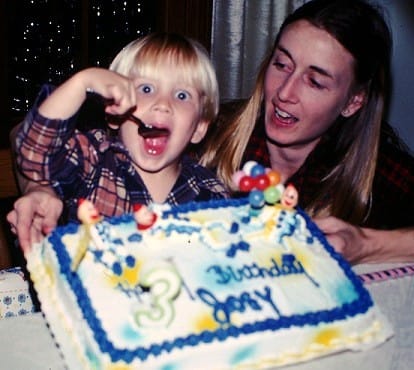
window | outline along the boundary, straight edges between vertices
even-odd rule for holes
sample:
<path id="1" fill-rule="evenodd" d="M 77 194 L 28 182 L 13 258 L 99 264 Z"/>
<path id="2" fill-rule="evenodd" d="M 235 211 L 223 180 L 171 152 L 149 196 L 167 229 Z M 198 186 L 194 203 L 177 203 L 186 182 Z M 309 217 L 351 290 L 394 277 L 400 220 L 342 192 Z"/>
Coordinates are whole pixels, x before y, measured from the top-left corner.
<path id="1" fill-rule="evenodd" d="M 3 52 L 0 58 L 0 113 L 3 120 L 0 138 L 0 147 L 8 146 L 8 133 L 13 126 L 20 121 L 30 107 L 41 85 L 46 82 L 58 84 L 80 69 L 90 66 L 107 67 L 112 59 L 123 46 L 139 36 L 154 31 L 180 32 L 196 38 L 209 49 L 210 44 L 212 0 L 50 0 L 15 0 L 11 1 L 0 1 L 0 47 Z"/>

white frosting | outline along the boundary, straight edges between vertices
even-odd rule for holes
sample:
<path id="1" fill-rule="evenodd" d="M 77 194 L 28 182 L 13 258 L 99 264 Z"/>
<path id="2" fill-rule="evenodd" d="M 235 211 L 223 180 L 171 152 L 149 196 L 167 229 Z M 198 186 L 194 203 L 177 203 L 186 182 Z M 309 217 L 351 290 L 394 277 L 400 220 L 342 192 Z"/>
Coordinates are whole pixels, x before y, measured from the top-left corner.
<path id="1" fill-rule="evenodd" d="M 28 258 L 28 264 L 46 316 L 70 367 L 104 367 L 112 362 L 99 346 L 93 329 L 97 321 L 105 333 L 105 342 L 119 350 L 136 351 L 140 349 L 158 348 L 143 362 L 137 356 L 127 366 L 154 369 L 169 365 L 171 369 L 217 368 L 224 369 L 264 368 L 296 362 L 346 349 L 359 350 L 378 345 L 392 334 L 389 326 L 376 307 L 368 304 L 363 314 L 353 314 L 351 309 L 346 320 L 335 318 L 335 308 L 358 306 L 357 302 L 369 300 L 369 295 L 353 276 L 348 266 L 338 257 L 332 258 L 332 252 L 319 234 L 312 234 L 304 217 L 295 211 L 282 209 L 279 205 L 266 207 L 254 217 L 247 204 L 179 213 L 179 219 L 161 214 L 166 209 L 155 210 L 160 215 L 151 229 L 138 231 L 132 217 L 115 225 L 103 220 L 96 230 L 107 229 L 103 245 L 91 244 L 75 274 L 80 278 L 87 297 L 86 301 L 93 309 L 90 323 L 81 318 L 86 308 L 80 309 L 78 302 L 86 296 L 72 293 L 74 284 L 61 277 L 54 250 L 48 240 L 33 249 Z M 66 234 L 62 239 L 70 256 L 79 242 L 80 234 Z M 169 350 L 161 349 L 168 342 Z"/>

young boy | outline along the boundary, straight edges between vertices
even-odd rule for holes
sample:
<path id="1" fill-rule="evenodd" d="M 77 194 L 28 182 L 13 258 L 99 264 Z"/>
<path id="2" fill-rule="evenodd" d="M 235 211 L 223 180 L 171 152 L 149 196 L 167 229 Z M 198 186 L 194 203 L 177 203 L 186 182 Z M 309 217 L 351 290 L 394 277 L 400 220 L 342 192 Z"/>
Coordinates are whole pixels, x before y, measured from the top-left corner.
<path id="1" fill-rule="evenodd" d="M 91 200 L 102 216 L 112 216 L 133 211 L 133 204 L 149 204 L 153 202 L 175 204 L 191 201 L 215 199 L 227 197 L 226 190 L 210 171 L 202 167 L 184 154 L 189 143 L 196 144 L 204 138 L 210 122 L 216 117 L 219 102 L 217 82 L 214 69 L 205 50 L 196 42 L 182 36 L 170 34 L 152 34 L 127 45 L 116 57 L 109 69 L 91 68 L 79 72 L 54 90 L 49 85 L 43 88 L 35 105 L 29 113 L 17 135 L 17 161 L 20 171 L 28 178 L 42 184 L 51 185 L 67 207 L 68 220 L 76 220 L 78 200 L 82 198 Z M 119 129 L 117 138 L 110 138 L 103 129 L 83 133 L 76 129 L 76 114 L 84 102 L 90 89 L 108 101 L 104 110 L 111 117 L 108 122 L 111 128 Z M 131 114 L 148 125 L 163 130 L 148 137 L 139 132 Z"/>

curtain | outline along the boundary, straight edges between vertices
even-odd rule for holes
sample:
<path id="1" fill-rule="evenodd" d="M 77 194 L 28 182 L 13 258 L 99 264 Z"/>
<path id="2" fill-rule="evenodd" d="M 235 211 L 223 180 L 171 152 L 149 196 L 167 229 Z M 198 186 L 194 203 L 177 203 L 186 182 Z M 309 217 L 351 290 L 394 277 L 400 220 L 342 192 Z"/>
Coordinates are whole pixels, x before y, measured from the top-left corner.
<path id="1" fill-rule="evenodd" d="M 213 7 L 211 58 L 216 68 L 220 89 L 221 101 L 244 98 L 250 95 L 257 73 L 259 65 L 267 51 L 272 45 L 278 30 L 285 17 L 297 7 L 303 4 L 307 0 L 213 0 Z"/>

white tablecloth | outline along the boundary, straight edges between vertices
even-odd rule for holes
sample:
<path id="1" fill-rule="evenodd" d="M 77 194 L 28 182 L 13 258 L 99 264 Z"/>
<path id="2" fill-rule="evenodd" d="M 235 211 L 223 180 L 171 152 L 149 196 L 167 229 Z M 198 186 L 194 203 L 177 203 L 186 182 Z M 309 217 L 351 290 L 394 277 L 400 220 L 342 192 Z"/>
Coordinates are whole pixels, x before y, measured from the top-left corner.
<path id="1" fill-rule="evenodd" d="M 364 352 L 347 352 L 317 359 L 307 363 L 289 366 L 287 370 L 414 370 L 414 276 L 366 284 L 374 300 L 393 325 L 395 336 L 377 348 Z M 65 367 L 44 320 L 40 312 L 30 315 L 0 319 L 0 369 L 21 370 L 51 370 L 64 369 Z M 356 272 L 366 272 L 367 268 L 373 271 L 391 267 L 384 265 L 380 266 L 360 266 L 356 268 Z"/>

